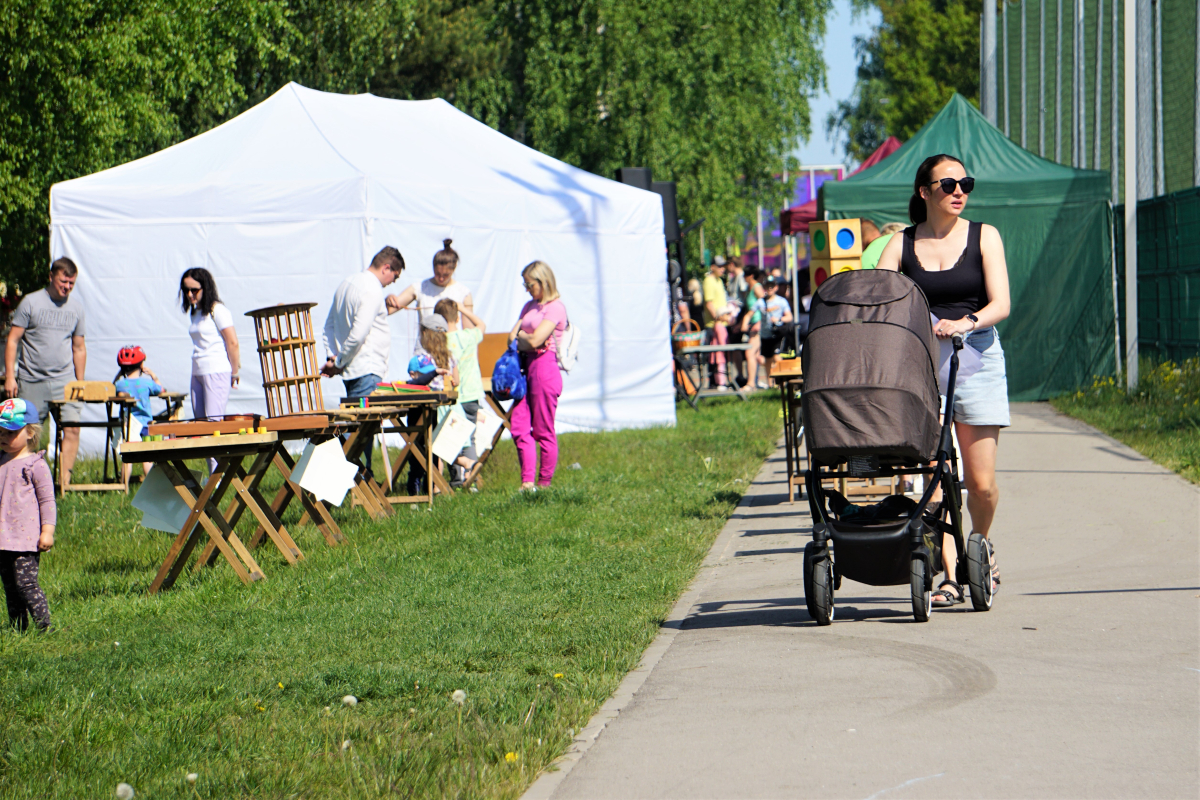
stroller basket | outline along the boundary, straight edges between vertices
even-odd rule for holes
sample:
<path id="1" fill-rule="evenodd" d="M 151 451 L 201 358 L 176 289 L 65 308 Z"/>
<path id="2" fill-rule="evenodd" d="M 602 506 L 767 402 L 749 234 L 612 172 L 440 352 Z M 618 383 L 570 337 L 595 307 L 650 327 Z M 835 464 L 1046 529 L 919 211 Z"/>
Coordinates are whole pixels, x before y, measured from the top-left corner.
<path id="1" fill-rule="evenodd" d="M 826 280 L 813 297 L 810 313 L 810 328 L 802 355 L 805 386 L 801 409 L 812 458 L 826 465 L 842 464 L 854 455 L 875 456 L 883 466 L 926 463 L 935 455 L 940 431 L 936 344 L 926 298 L 909 278 L 888 270 L 845 271 Z"/>

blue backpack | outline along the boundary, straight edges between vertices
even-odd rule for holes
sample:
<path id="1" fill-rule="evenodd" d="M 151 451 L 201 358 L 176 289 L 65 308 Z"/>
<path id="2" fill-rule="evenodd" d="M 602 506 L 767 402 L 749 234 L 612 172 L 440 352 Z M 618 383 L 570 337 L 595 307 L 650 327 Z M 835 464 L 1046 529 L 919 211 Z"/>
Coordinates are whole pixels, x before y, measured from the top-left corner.
<path id="1" fill-rule="evenodd" d="M 495 363 L 491 380 L 493 395 L 499 400 L 520 400 L 525 396 L 527 387 L 526 379 L 521 370 L 521 364 L 515 340 Z"/>

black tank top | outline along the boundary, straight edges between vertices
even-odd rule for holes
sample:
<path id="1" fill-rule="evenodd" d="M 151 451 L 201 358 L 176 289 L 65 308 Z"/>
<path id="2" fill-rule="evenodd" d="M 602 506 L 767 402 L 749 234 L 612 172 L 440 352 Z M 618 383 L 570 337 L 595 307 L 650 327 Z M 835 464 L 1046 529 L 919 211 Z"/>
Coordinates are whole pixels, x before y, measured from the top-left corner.
<path id="1" fill-rule="evenodd" d="M 969 225 L 967 246 L 955 264 L 950 270 L 926 271 L 921 265 L 914 250 L 915 226 L 906 228 L 903 232 L 903 250 L 901 262 L 901 272 L 915 282 L 925 294 L 930 306 L 930 312 L 939 319 L 958 320 L 983 308 L 988 302 L 980 245 L 981 223 L 971 221 Z"/>

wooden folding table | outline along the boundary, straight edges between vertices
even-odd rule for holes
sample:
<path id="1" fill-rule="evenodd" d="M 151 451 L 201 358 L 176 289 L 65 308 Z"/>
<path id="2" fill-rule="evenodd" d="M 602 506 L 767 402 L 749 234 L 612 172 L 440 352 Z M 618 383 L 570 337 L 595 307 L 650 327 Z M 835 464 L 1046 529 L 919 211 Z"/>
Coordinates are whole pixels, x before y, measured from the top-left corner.
<path id="1" fill-rule="evenodd" d="M 444 476 L 435 468 L 432 454 L 433 432 L 437 422 L 437 407 L 455 403 L 456 393 L 431 391 L 416 393 L 378 393 L 366 398 L 364 406 L 358 401 L 347 401 L 336 411 L 328 412 L 335 421 L 357 422 L 358 426 L 345 443 L 344 450 L 348 460 L 358 461 L 367 449 L 373 447 L 376 434 L 398 433 L 404 444 L 387 477 L 388 489 L 394 485 L 409 454 L 426 471 L 428 478 L 426 492 L 416 495 L 393 495 L 362 470 L 355 487 L 356 497 L 374 518 L 389 516 L 394 513 L 390 505 L 427 502 L 432 505 L 434 492 L 450 495 L 452 490 Z"/>
<path id="2" fill-rule="evenodd" d="M 193 437 L 125 443 L 120 457 L 127 462 L 152 462 L 170 481 L 191 512 L 174 540 L 148 591 L 153 594 L 172 585 L 184 568 L 192 552 L 205 533 L 213 546 L 227 560 L 244 584 L 264 578 L 263 571 L 231 526 L 245 509 L 251 511 L 289 563 L 302 560 L 303 554 L 256 488 L 271 461 L 280 437 L 275 432 Z M 217 466 L 203 485 L 188 467 L 185 460 L 215 458 Z M 236 495 L 229 511 L 222 513 L 218 505 L 231 487 Z M 246 456 L 255 456 L 249 471 L 241 468 Z M 201 558 L 197 566 L 208 563 L 208 559 Z"/>
<path id="3" fill-rule="evenodd" d="M 787 482 L 788 486 L 788 502 L 794 502 L 796 486 L 803 491 L 804 483 L 804 471 L 800 468 L 803 451 L 804 426 L 801 411 L 801 400 L 803 389 L 803 378 L 799 359 L 780 359 L 773 364 L 769 377 L 780 388 L 783 408 Z"/>

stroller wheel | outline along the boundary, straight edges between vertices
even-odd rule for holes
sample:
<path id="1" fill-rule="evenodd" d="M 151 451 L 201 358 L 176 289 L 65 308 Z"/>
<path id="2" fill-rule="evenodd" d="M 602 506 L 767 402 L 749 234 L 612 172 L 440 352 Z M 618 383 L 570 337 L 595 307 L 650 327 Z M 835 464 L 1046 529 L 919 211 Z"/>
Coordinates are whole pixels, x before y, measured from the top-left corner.
<path id="1" fill-rule="evenodd" d="M 834 617 L 834 581 L 832 563 L 827 554 L 818 558 L 815 542 L 809 542 L 805 547 L 803 567 L 806 606 L 811 617 L 821 626 L 830 625 Z"/>
<path id="2" fill-rule="evenodd" d="M 915 622 L 928 622 L 931 612 L 931 583 L 928 579 L 928 568 L 924 560 L 914 557 L 911 562 L 910 578 L 912 606 Z"/>
<path id="3" fill-rule="evenodd" d="M 975 611 L 987 611 L 991 608 L 993 600 L 992 573 L 992 550 L 986 538 L 976 532 L 969 536 L 966 549 L 969 586 L 972 606 Z"/>

